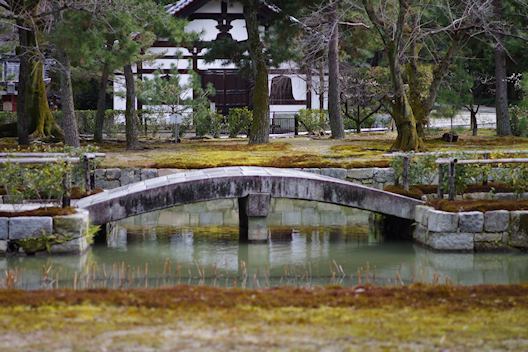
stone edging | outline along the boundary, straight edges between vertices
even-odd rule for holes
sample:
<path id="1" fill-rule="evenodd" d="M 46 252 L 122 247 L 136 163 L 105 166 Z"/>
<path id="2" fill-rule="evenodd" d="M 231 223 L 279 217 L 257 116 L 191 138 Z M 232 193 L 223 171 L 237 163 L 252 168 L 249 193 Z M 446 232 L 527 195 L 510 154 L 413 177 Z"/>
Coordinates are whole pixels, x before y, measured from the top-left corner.
<path id="1" fill-rule="evenodd" d="M 89 246 L 88 242 L 85 236 L 89 226 L 89 212 L 79 208 L 75 214 L 63 216 L 35 216 L 31 216 L 4 218 L 0 218 L 0 255 L 8 254 L 13 248 L 13 243 L 18 240 L 22 240 L 30 238 L 37 238 L 48 235 L 53 234 L 68 236 L 73 239 L 62 244 L 52 245 L 50 254 L 78 254 L 84 252 Z M 19 253 L 24 254 L 22 248 L 19 248 Z"/>
<path id="2" fill-rule="evenodd" d="M 520 249 L 528 249 L 528 211 L 512 211 L 502 210 L 482 212 L 477 211 L 452 213 L 437 210 L 428 206 L 416 206 L 415 211 L 416 226 L 412 237 L 420 243 L 437 250 L 448 251 L 477 251 L 519 248 Z"/>

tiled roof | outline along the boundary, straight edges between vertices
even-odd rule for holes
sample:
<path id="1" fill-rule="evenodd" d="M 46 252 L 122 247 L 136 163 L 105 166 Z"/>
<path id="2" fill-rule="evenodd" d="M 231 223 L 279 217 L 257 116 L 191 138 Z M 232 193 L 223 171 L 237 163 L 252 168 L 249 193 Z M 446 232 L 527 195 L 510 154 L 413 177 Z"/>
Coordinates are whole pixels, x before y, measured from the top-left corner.
<path id="1" fill-rule="evenodd" d="M 170 4 L 165 7 L 168 12 L 173 15 L 178 13 L 196 1 L 197 0 L 180 0 L 175 3 L 171 4 Z M 265 0 L 260 0 L 260 2 L 270 9 L 272 11 L 276 13 L 280 13 L 281 9 L 275 5 Z"/>
<path id="2" fill-rule="evenodd" d="M 187 6 L 193 3 L 196 0 L 181 0 L 173 4 L 170 4 L 165 7 L 166 9 L 169 13 L 174 15 L 182 10 Z"/>

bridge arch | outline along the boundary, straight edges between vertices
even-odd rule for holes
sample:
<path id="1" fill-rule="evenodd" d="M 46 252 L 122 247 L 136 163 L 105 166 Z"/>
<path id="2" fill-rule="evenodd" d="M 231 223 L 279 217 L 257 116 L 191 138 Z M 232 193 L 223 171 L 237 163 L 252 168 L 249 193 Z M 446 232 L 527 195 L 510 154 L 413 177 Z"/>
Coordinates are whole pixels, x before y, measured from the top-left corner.
<path id="1" fill-rule="evenodd" d="M 188 203 L 230 198 L 244 199 L 253 194 L 262 194 L 277 198 L 286 198 L 322 202 L 351 207 L 410 220 L 414 219 L 414 207 L 424 203 L 421 201 L 330 177 L 295 170 L 257 167 L 226 167 L 213 169 L 197 170 L 174 174 L 136 183 L 111 190 L 82 199 L 77 203 L 78 207 L 88 210 L 93 224 L 100 225 L 124 219 L 129 217 Z"/>

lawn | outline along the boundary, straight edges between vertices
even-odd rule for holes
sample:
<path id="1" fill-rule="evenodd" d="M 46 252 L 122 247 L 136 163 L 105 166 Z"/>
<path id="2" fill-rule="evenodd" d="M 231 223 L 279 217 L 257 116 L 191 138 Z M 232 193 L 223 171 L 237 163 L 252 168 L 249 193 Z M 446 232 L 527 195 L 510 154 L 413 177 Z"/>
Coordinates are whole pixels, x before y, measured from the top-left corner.
<path id="1" fill-rule="evenodd" d="M 289 350 L 293 351 L 346 350 L 376 351 L 381 350 L 440 350 L 463 351 L 502 350 L 528 350 L 528 286 L 488 286 L 467 288 L 444 286 L 415 286 L 400 288 L 385 288 L 373 287 L 301 289 L 281 288 L 255 291 L 204 287 L 182 287 L 152 290 L 120 291 L 58 291 L 24 292 L 0 291 L 0 351 L 22 351 L 31 350 L 48 351 L 65 350 L 88 351 L 112 350 L 117 351 L 162 351 L 203 349 L 220 351 L 245 350 Z"/>

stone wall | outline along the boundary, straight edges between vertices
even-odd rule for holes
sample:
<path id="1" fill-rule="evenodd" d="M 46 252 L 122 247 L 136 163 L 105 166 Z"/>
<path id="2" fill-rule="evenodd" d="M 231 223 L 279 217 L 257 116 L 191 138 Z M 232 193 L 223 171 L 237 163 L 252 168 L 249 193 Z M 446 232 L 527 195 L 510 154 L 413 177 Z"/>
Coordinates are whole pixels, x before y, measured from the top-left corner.
<path id="1" fill-rule="evenodd" d="M 294 169 L 298 170 L 322 175 L 350 181 L 356 183 L 382 189 L 385 185 L 394 184 L 395 178 L 393 168 L 367 168 L 355 169 L 333 168 L 306 168 L 304 169 Z M 96 182 L 96 187 L 107 189 L 111 189 L 137 182 L 171 174 L 188 171 L 177 169 L 98 169 L 95 174 Z"/>
<path id="2" fill-rule="evenodd" d="M 75 214 L 64 216 L 25 216 L 5 218 L 0 218 L 0 255 L 11 254 L 26 254 L 23 247 L 20 243 L 31 239 L 44 241 L 52 236 L 62 240 L 67 239 L 69 241 L 58 244 L 52 245 L 50 249 L 50 254 L 76 254 L 84 252 L 89 246 L 86 236 L 89 225 L 89 215 L 87 211 L 79 209 Z"/>
<path id="3" fill-rule="evenodd" d="M 415 216 L 416 226 L 413 236 L 416 241 L 434 249 L 445 251 L 479 251 L 509 249 L 528 250 L 528 211 L 512 211 L 502 210 L 483 212 L 476 211 L 468 212 L 451 213 L 437 210 L 427 206 L 416 206 Z"/>

